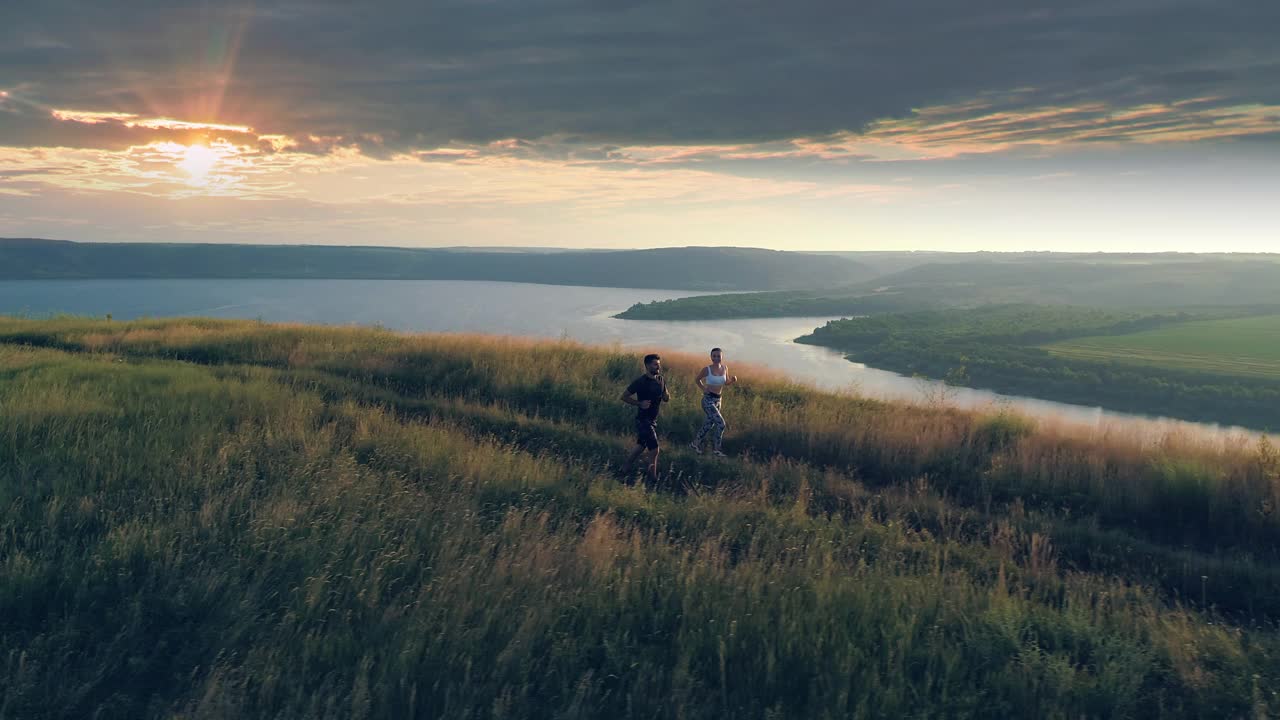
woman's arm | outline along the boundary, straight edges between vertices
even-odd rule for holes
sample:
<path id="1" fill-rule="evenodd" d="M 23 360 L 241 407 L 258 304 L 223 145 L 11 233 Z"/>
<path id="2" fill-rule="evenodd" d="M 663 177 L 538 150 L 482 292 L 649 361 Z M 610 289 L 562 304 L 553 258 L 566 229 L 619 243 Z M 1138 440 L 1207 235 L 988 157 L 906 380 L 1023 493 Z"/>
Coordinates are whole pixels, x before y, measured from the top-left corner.
<path id="1" fill-rule="evenodd" d="M 705 379 L 708 373 L 708 368 L 703 366 L 695 377 L 695 383 L 701 391 L 706 392 L 706 388 Z"/>

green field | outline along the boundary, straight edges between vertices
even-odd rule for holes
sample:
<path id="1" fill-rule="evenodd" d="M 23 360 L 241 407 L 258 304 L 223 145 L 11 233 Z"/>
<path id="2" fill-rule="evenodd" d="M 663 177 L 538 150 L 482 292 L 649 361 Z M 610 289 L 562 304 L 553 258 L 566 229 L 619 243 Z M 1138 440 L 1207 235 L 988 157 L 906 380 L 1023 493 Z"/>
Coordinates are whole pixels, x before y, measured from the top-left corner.
<path id="1" fill-rule="evenodd" d="M 1174 310 L 1158 313 L 1082 307 L 1011 304 L 973 308 L 895 313 L 834 321 L 796 341 L 832 347 L 865 364 L 907 375 L 946 378 L 962 367 L 959 383 L 1000 392 L 1146 414 L 1270 430 L 1280 429 L 1280 377 L 1275 372 L 1277 309 L 1272 306 Z"/>
<path id="2" fill-rule="evenodd" d="M 1280 452 L 1267 442 L 1200 445 L 1180 435 L 1152 444 L 1126 434 L 1048 427 L 1005 413 L 894 404 L 819 392 L 736 365 L 742 381 L 726 394 L 728 459 L 694 455 L 686 446 L 702 418 L 691 376 L 703 358 L 666 354 L 674 400 L 662 416 L 661 481 L 646 488 L 617 466 L 631 443 L 633 410 L 616 399 L 641 366 L 636 354 L 575 344 L 202 320 L 115 322 L 69 319 L 36 322 L 0 319 L 0 719 L 83 718 L 616 718 L 1266 718 L 1280 709 Z"/>
<path id="3" fill-rule="evenodd" d="M 1280 314 L 1243 318 L 1190 322 L 1132 334 L 1080 338 L 1045 346 L 1051 353 L 1065 357 L 1101 361 L 1111 361 L 1255 377 L 1280 378 Z"/>

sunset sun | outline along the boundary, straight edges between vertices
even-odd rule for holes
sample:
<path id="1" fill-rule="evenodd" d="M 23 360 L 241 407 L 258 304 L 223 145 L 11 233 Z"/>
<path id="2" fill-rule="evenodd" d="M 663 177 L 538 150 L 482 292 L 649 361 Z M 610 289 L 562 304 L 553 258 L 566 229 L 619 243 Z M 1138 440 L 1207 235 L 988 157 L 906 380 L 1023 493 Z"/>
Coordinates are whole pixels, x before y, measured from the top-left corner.
<path id="1" fill-rule="evenodd" d="M 182 160 L 175 164 L 189 175 L 192 182 L 196 184 L 202 184 L 207 181 L 208 175 L 218 162 L 218 154 L 213 150 L 203 145 L 197 144 L 187 147 L 183 153 Z"/>

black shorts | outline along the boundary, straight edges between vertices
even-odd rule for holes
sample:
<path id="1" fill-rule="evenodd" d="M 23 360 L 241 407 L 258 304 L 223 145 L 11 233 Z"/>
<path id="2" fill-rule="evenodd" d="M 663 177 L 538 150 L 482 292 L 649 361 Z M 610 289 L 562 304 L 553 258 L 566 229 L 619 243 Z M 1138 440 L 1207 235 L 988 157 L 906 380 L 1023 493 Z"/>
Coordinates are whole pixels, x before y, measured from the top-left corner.
<path id="1" fill-rule="evenodd" d="M 654 450 L 658 449 L 659 445 L 657 433 L 657 423 L 656 419 L 637 418 L 635 421 L 636 437 L 636 443 L 650 450 Z"/>

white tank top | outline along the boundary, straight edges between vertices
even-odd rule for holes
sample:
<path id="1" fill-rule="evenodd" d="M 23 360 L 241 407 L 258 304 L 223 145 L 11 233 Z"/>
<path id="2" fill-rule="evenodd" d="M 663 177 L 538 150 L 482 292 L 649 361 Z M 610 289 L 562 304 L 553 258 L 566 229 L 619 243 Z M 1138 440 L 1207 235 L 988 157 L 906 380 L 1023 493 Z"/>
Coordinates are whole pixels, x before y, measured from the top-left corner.
<path id="1" fill-rule="evenodd" d="M 712 366 L 708 366 L 707 369 L 706 385 L 711 386 L 723 387 L 726 383 L 727 379 L 727 365 L 725 368 L 725 375 L 715 375 L 712 371 Z"/>

